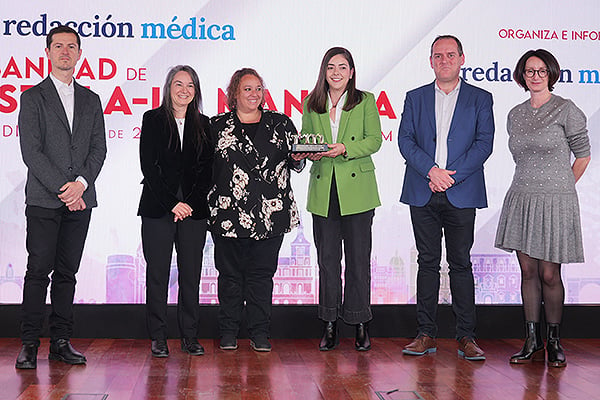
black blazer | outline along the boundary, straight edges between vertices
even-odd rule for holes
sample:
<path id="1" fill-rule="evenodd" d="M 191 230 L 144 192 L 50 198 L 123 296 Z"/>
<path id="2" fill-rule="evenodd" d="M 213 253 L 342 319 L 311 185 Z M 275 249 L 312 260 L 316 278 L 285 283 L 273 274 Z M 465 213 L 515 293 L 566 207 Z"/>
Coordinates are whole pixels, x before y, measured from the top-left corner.
<path id="1" fill-rule="evenodd" d="M 166 110 L 162 107 L 145 112 L 143 119 L 140 140 L 140 158 L 141 168 L 144 178 L 142 182 L 143 188 L 137 215 L 146 217 L 159 218 L 170 212 L 179 201 L 189 204 L 193 211 L 191 218 L 196 220 L 208 217 L 207 195 L 211 181 L 212 171 L 213 147 L 208 138 L 209 118 L 199 112 L 201 135 L 202 139 L 198 142 L 198 133 L 192 130 L 192 116 L 189 111 L 186 115 L 182 151 L 181 144 L 175 121 L 169 122 Z"/>

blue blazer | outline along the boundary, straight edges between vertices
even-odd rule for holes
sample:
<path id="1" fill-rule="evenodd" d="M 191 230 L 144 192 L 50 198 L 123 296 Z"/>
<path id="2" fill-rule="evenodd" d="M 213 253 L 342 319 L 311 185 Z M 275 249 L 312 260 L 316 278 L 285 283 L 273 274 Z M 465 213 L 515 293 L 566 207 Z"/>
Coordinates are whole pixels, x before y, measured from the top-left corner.
<path id="1" fill-rule="evenodd" d="M 486 208 L 487 204 L 483 165 L 492 152 L 494 131 L 493 104 L 492 94 L 462 81 L 448 136 L 448 155 L 446 169 L 457 171 L 452 177 L 455 181 L 454 185 L 446 191 L 447 197 L 451 204 L 459 208 Z M 402 155 L 406 161 L 406 166 L 402 192 L 400 201 L 413 206 L 425 206 L 431 198 L 432 192 L 429 186 L 428 173 L 435 164 L 436 134 L 435 107 L 435 82 L 407 92 L 398 135 L 398 144 Z"/>

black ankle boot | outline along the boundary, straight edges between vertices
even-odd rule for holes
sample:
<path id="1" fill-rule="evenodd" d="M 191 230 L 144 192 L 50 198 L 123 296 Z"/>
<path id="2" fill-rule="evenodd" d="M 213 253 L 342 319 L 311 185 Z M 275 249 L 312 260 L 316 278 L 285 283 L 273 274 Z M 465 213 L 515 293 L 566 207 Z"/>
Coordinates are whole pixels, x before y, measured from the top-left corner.
<path id="1" fill-rule="evenodd" d="M 567 363 L 563 348 L 560 343 L 559 324 L 548 324 L 547 329 L 547 360 L 548 366 L 553 367 L 565 367 Z"/>
<path id="2" fill-rule="evenodd" d="M 324 351 L 333 350 L 339 343 L 339 339 L 337 333 L 337 321 L 325 321 L 325 328 L 324 333 L 320 342 L 319 350 Z"/>
<path id="3" fill-rule="evenodd" d="M 511 356 L 510 363 L 519 364 L 529 363 L 533 361 L 544 361 L 545 354 L 544 353 L 544 345 L 541 336 L 540 323 L 538 322 L 526 321 L 526 340 L 521 350 L 517 353 Z"/>
<path id="4" fill-rule="evenodd" d="M 370 338 L 368 332 L 368 323 L 360 323 L 356 325 L 355 346 L 356 350 L 361 351 L 366 351 L 370 350 L 371 346 Z"/>

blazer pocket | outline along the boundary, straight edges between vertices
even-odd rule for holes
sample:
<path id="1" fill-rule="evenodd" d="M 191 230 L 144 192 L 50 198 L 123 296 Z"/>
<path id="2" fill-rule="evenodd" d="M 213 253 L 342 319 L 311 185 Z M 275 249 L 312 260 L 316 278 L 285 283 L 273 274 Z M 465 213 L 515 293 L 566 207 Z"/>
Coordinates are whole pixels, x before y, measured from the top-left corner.
<path id="1" fill-rule="evenodd" d="M 373 162 L 370 160 L 366 162 L 362 162 L 360 165 L 360 168 L 361 172 L 366 172 L 373 171 L 375 170 L 375 166 Z"/>

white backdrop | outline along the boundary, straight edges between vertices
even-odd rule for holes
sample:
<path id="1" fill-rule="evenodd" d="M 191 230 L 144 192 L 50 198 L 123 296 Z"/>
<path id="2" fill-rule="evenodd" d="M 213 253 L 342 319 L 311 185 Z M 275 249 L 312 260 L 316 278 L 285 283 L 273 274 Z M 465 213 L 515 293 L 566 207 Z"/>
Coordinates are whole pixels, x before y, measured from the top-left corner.
<path id="1" fill-rule="evenodd" d="M 76 302 L 143 302 L 144 265 L 140 253 L 139 219 L 136 215 L 141 185 L 137 140 L 142 113 L 155 105 L 170 65 L 191 64 L 200 75 L 205 114 L 211 116 L 219 112 L 219 90 L 224 90 L 233 71 L 244 66 L 255 67 L 264 78 L 276 109 L 289 114 L 299 130 L 302 114 L 292 105 L 314 86 L 322 56 L 328 48 L 339 45 L 350 49 L 355 59 L 358 88 L 374 92 L 379 101 L 384 144 L 374 157 L 383 205 L 375 212 L 373 253 L 373 303 L 414 303 L 416 256 L 407 206 L 398 203 L 405 163 L 397 148 L 396 136 L 406 91 L 434 80 L 428 58 L 431 41 L 439 34 L 454 34 L 462 40 L 466 57 L 462 78 L 493 93 L 496 130 L 494 153 L 485 165 L 490 208 L 478 211 L 473 259 L 477 285 L 478 303 L 519 303 L 519 275 L 515 257 L 492 247 L 499 210 L 515 169 L 507 147 L 505 121 L 508 110 L 528 97 L 512 80 L 511 73 L 520 55 L 531 48 L 546 48 L 556 56 L 565 72 L 554 93 L 572 99 L 587 114 L 594 155 L 598 143 L 600 45 L 598 18 L 600 7 L 595 0 L 541 2 L 516 0 L 485 2 L 474 0 L 378 1 L 349 0 L 341 1 L 184 1 L 167 3 L 155 0 L 124 2 L 111 0 L 102 2 L 80 1 L 75 8 L 69 1 L 52 5 L 41 1 L 3 4 L 0 13 L 0 266 L 0 302 L 16 303 L 21 301 L 21 286 L 26 264 L 24 198 L 25 167 L 20 156 L 17 121 L 19 92 L 37 83 L 48 74 L 48 63 L 44 56 L 45 36 L 53 21 L 69 23 L 82 33 L 82 59 L 75 70 L 80 81 L 102 97 L 107 131 L 108 156 L 98 181 L 99 207 L 94 210 L 77 287 Z M 308 170 L 292 178 L 304 228 L 287 235 L 282 250 L 273 301 L 283 303 L 314 303 L 318 297 L 315 249 L 301 237 L 312 243 L 311 219 L 305 208 Z M 578 185 L 582 212 L 586 263 L 565 266 L 562 274 L 568 289 L 568 303 L 600 303 L 600 259 L 595 248 L 600 238 L 600 210 L 596 204 L 600 173 L 594 156 L 588 170 Z M 216 301 L 210 244 L 206 247 L 202 302 Z M 441 301 L 450 301 L 445 278 L 441 289 Z M 152 37 L 152 24 L 159 30 L 164 26 L 164 37 Z M 300 258 L 299 248 L 308 249 L 306 257 Z"/>

